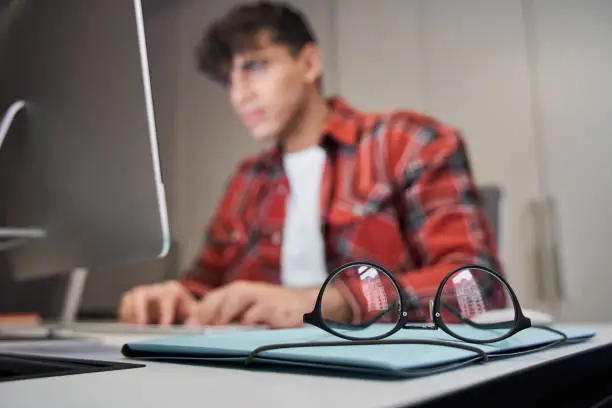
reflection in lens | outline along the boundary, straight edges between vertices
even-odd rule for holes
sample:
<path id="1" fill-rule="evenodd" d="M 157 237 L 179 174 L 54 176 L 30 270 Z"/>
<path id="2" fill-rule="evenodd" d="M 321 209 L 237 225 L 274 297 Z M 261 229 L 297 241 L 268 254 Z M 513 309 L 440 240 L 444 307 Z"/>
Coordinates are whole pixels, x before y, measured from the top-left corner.
<path id="1" fill-rule="evenodd" d="M 323 292 L 322 305 L 322 317 L 329 328 L 339 334 L 353 338 L 364 339 L 371 338 L 383 335 L 393 329 L 399 320 L 401 311 L 401 303 L 399 293 L 397 288 L 389 276 L 384 271 L 367 264 L 355 264 L 344 268 L 337 271 Z"/>
<path id="2" fill-rule="evenodd" d="M 448 279 L 442 288 L 440 303 L 441 320 L 452 332 L 464 338 L 482 341 L 490 341 L 504 336 L 514 327 L 516 318 L 512 303 L 507 304 L 511 299 L 505 285 L 493 274 L 483 269 L 472 267 L 458 270 Z"/>

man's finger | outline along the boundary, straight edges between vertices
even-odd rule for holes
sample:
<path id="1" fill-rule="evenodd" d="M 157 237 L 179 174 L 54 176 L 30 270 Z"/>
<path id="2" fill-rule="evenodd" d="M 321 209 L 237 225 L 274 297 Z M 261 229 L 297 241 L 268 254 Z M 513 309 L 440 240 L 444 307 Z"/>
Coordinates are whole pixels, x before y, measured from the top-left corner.
<path id="1" fill-rule="evenodd" d="M 122 297 L 118 313 L 118 317 L 121 322 L 131 322 L 134 320 L 133 307 L 133 298 L 132 293 L 127 293 Z"/>
<path id="2" fill-rule="evenodd" d="M 219 289 L 219 290 L 211 292 L 207 295 L 204 298 L 200 303 L 197 309 L 196 313 L 198 317 L 199 324 L 207 325 L 211 325 L 217 318 L 220 306 L 224 299 L 226 295 L 226 291 L 223 289 Z"/>
<path id="3" fill-rule="evenodd" d="M 267 322 L 270 327 L 274 329 L 290 328 L 294 328 L 302 326 L 303 322 L 300 315 L 299 317 L 296 312 L 292 310 L 281 308 L 276 308 L 271 314 Z"/>
<path id="4" fill-rule="evenodd" d="M 266 305 L 262 303 L 256 303 L 248 309 L 243 315 L 241 322 L 243 325 L 266 324 L 268 319 L 269 315 L 270 308 Z"/>
<path id="5" fill-rule="evenodd" d="M 248 297 L 244 296 L 226 296 L 222 304 L 220 304 L 219 311 L 217 318 L 212 322 L 215 324 L 219 324 L 224 325 L 239 317 L 248 307 L 252 305 L 252 299 Z"/>
<path id="6" fill-rule="evenodd" d="M 149 297 L 146 290 L 142 288 L 138 288 L 134 290 L 132 295 L 133 303 L 133 311 L 135 323 L 139 325 L 143 325 L 147 323 L 149 318 L 148 313 L 148 309 Z"/>
<path id="7" fill-rule="evenodd" d="M 185 322 L 194 318 L 195 321 L 198 321 L 194 317 L 197 312 L 198 303 L 194 297 L 189 293 L 185 291 L 179 294 L 176 307 L 176 315 L 181 322 Z"/>
<path id="8" fill-rule="evenodd" d="M 174 322 L 176 314 L 177 306 L 179 299 L 179 293 L 172 291 L 169 290 L 161 292 L 158 301 L 159 324 L 165 326 L 169 326 Z"/>

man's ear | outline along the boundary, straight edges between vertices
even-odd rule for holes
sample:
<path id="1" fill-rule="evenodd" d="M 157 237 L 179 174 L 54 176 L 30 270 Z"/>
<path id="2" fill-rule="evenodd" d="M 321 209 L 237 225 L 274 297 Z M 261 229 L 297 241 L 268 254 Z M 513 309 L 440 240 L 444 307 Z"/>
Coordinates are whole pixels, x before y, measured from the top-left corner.
<path id="1" fill-rule="evenodd" d="M 314 44 L 308 44 L 303 47 L 300 53 L 303 64 L 305 71 L 305 79 L 310 83 L 316 85 L 318 80 L 322 75 L 323 68 L 323 64 L 321 52 L 318 46 Z"/>

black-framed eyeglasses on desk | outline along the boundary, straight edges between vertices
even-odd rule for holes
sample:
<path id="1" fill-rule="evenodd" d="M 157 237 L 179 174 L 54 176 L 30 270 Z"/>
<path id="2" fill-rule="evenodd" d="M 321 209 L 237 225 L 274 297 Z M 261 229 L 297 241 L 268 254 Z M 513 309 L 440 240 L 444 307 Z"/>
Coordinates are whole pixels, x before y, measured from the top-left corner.
<path id="1" fill-rule="evenodd" d="M 489 268 L 477 265 L 465 265 L 448 272 L 437 288 L 432 288 L 429 301 L 422 301 L 403 288 L 388 270 L 376 263 L 359 261 L 345 264 L 329 275 L 321 287 L 314 309 L 303 316 L 304 323 L 317 327 L 346 341 L 327 341 L 303 343 L 274 344 L 258 348 L 252 352 L 249 361 L 262 351 L 285 348 L 377 344 L 428 344 L 438 346 L 454 347 L 473 351 L 478 354 L 478 359 L 487 360 L 487 355 L 477 345 L 499 342 L 529 328 L 545 329 L 559 335 L 558 341 L 550 342 L 529 352 L 558 345 L 566 341 L 567 337 L 564 333 L 549 326 L 533 324 L 531 320 L 525 316 L 515 293 L 503 276 Z M 448 340 L 401 339 L 397 340 L 388 338 L 400 330 L 441 330 L 452 338 Z M 338 299 L 349 305 L 351 312 L 340 313 L 333 305 L 338 303 Z M 427 312 L 423 313 L 423 304 L 428 304 Z"/>

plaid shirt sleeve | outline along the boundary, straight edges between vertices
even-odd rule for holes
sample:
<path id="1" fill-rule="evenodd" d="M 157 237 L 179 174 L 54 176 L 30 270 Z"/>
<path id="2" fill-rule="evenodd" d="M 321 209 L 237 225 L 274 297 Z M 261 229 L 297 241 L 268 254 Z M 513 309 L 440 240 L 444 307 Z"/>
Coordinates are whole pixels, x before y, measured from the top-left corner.
<path id="1" fill-rule="evenodd" d="M 233 225 L 229 213 L 242 191 L 243 178 L 239 166 L 238 171 L 231 176 L 226 185 L 220 201 L 205 231 L 203 243 L 199 250 L 197 258 L 193 265 L 178 281 L 190 292 L 199 297 L 204 295 L 211 290 L 222 285 L 234 259 L 237 254 L 232 253 L 233 249 L 237 248 L 236 243 L 245 237 L 239 233 L 240 229 Z"/>
<path id="2" fill-rule="evenodd" d="M 412 258 L 421 260 L 419 267 L 393 272 L 408 297 L 411 321 L 423 321 L 429 318 L 429 305 L 444 277 L 456 268 L 468 264 L 482 265 L 501 273 L 494 233 L 481 201 L 471 170 L 465 145 L 460 134 L 452 128 L 435 123 L 409 127 L 409 131 L 401 130 L 388 132 L 386 141 L 388 171 L 398 190 L 397 213 L 408 251 L 414 251 Z M 368 321 L 381 311 L 368 311 L 359 295 L 363 290 L 358 279 L 344 283 L 351 296 L 346 296 L 353 310 L 353 323 Z M 504 307 L 505 295 L 501 286 L 497 285 L 486 298 L 487 307 Z"/>

